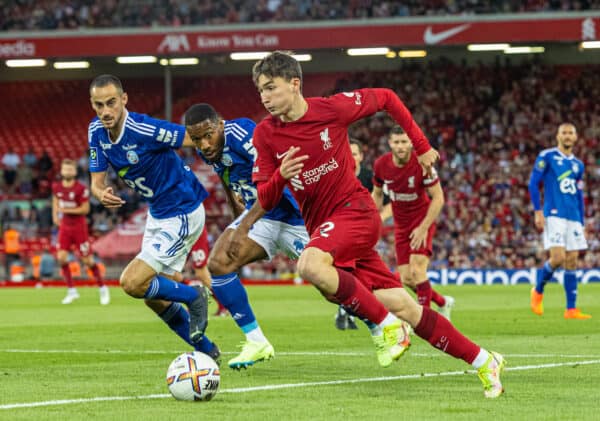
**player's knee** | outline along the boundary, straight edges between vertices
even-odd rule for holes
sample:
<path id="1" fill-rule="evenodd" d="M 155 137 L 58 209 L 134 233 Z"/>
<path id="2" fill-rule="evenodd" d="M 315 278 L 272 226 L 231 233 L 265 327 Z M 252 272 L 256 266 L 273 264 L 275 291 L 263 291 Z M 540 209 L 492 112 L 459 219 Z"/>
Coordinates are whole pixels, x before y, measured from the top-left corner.
<path id="1" fill-rule="evenodd" d="M 322 278 L 320 270 L 323 266 L 331 265 L 331 259 L 327 259 L 328 254 L 325 253 L 320 250 L 313 248 L 308 248 L 302 253 L 298 261 L 298 272 L 300 277 L 307 280 L 320 289 L 326 285 L 320 285 L 327 282 Z"/>
<path id="2" fill-rule="evenodd" d="M 565 259 L 564 266 L 565 270 L 576 270 L 577 268 L 577 256 L 567 256 Z"/>
<path id="3" fill-rule="evenodd" d="M 140 279 L 138 279 L 134 276 L 131 275 L 126 271 L 121 274 L 120 280 L 120 284 L 124 292 L 131 296 L 137 298 L 141 298 L 145 296 L 146 289 Z"/>
<path id="4" fill-rule="evenodd" d="M 211 275 L 215 276 L 219 276 L 224 275 L 230 273 L 234 271 L 231 267 L 230 261 L 224 253 L 219 253 L 215 255 L 211 255 L 208 259 L 208 269 Z"/>

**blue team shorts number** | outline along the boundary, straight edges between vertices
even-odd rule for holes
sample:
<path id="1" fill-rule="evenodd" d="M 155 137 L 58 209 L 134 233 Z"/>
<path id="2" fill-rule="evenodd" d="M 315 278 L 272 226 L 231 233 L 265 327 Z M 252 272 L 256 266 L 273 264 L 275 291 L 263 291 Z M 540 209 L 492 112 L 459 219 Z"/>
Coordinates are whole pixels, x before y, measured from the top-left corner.
<path id="1" fill-rule="evenodd" d="M 144 177 L 139 177 L 134 180 L 123 179 L 124 183 L 128 186 L 136 191 L 142 196 L 146 198 L 150 198 L 154 196 L 154 193 L 148 186 L 144 185 L 146 178 Z"/>

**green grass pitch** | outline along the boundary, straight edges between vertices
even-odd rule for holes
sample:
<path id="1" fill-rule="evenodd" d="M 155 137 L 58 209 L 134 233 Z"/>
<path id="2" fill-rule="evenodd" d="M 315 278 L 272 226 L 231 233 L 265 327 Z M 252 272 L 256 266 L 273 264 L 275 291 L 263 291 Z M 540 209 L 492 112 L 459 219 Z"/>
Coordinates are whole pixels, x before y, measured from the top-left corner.
<path id="1" fill-rule="evenodd" d="M 326 302 L 309 286 L 259 286 L 247 288 L 258 320 L 275 348 L 276 358 L 237 373 L 223 364 L 220 391 L 211 402 L 181 403 L 168 396 L 164 373 L 172 359 L 189 348 L 141 303 L 112 288 L 113 303 L 100 307 L 96 288 L 80 288 L 81 299 L 68 306 L 59 304 L 65 289 L 0 289 L 0 419 L 53 419 L 160 420 L 183 419 L 222 420 L 315 420 L 492 419 L 598 419 L 600 375 L 600 284 L 580 285 L 578 306 L 595 317 L 586 321 L 563 320 L 564 295 L 562 287 L 555 284 L 547 286 L 544 317 L 535 316 L 528 309 L 529 286 L 449 286 L 437 289 L 456 298 L 452 322 L 475 342 L 505 355 L 509 366 L 502 379 L 507 393 L 495 400 L 485 400 L 479 380 L 463 362 L 444 355 L 415 336 L 410 351 L 390 368 L 379 368 L 366 328 L 360 325 L 357 331 L 337 331 L 333 324 L 336 307 Z M 234 355 L 243 337 L 231 318 L 211 318 L 207 333 L 224 351 L 224 363 Z"/>

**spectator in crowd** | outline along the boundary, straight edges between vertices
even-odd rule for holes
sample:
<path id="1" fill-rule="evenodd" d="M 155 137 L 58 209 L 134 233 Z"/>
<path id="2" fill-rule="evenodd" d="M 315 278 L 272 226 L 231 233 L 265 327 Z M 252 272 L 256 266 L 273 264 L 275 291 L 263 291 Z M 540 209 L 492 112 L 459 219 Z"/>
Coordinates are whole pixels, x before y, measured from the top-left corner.
<path id="1" fill-rule="evenodd" d="M 48 172 L 52 170 L 53 166 L 53 162 L 49 154 L 48 155 L 48 151 L 44 150 L 38 162 L 38 168 L 40 175 L 40 177 L 47 177 Z"/>
<path id="2" fill-rule="evenodd" d="M 36 167 L 38 159 L 36 154 L 35 153 L 32 148 L 29 148 L 27 153 L 23 156 L 23 163 L 30 168 L 33 169 Z"/>
<path id="3" fill-rule="evenodd" d="M 7 151 L 3 156 L 1 162 L 3 166 L 3 176 L 4 182 L 9 193 L 13 193 L 17 176 L 17 169 L 21 162 L 19 155 L 14 152 L 12 148 L 9 147 Z"/>

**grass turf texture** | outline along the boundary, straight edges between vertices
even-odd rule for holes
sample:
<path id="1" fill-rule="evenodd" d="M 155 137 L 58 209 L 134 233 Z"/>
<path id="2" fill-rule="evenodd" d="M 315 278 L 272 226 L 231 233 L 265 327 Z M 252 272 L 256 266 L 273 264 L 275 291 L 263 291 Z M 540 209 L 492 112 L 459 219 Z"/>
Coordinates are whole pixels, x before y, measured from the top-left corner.
<path id="1" fill-rule="evenodd" d="M 81 299 L 68 306 L 60 305 L 65 289 L 0 289 L 0 419 L 186 419 L 294 420 L 307 419 L 480 419 L 492 417 L 503 419 L 597 419 L 597 393 L 600 381 L 600 308 L 598 283 L 580 286 L 579 306 L 596 317 L 588 321 L 563 320 L 564 291 L 558 284 L 550 284 L 546 291 L 544 316 L 538 317 L 529 312 L 529 286 L 450 286 L 437 289 L 456 298 L 452 322 L 477 343 L 506 355 L 509 366 L 502 379 L 507 393 L 496 400 L 485 400 L 480 382 L 465 363 L 446 356 L 415 336 L 409 353 L 387 370 L 379 367 L 366 328 L 362 324 L 357 331 L 337 331 L 332 324 L 336 307 L 324 301 L 312 287 L 248 287 L 250 299 L 263 329 L 276 349 L 276 358 L 239 373 L 228 368 L 225 362 L 235 355 L 242 335 L 230 318 L 211 317 L 208 333 L 224 353 L 220 391 L 211 402 L 183 403 L 169 397 L 164 375 L 171 360 L 189 348 L 138 300 L 134 300 L 113 287 L 111 305 L 100 307 L 96 288 L 80 288 Z M 80 403 L 6 409 L 9 404 L 64 400 L 83 399 Z M 287 385 L 271 390 L 248 390 L 253 387 Z M 127 400 L 90 401 L 90 399 L 122 397 Z M 334 381 L 338 384 L 309 385 L 305 383 Z M 547 364 L 569 364 L 559 367 L 538 367 Z"/>

